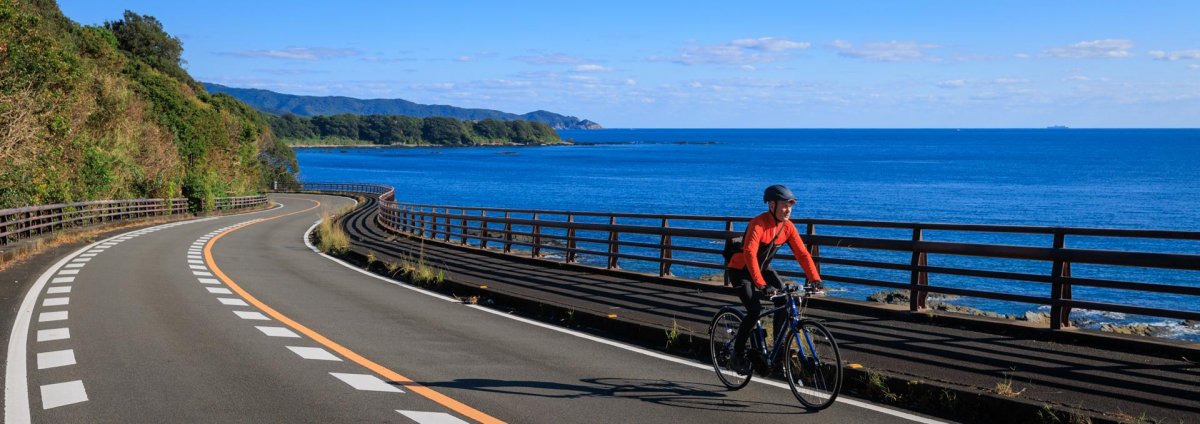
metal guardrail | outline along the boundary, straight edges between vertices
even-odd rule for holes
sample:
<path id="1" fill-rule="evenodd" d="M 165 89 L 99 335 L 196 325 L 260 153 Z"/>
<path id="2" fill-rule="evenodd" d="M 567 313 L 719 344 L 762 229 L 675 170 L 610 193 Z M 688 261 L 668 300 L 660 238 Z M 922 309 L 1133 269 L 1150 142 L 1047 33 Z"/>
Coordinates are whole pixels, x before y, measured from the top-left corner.
<path id="1" fill-rule="evenodd" d="M 1057 329 L 1070 325 L 1070 312 L 1076 308 L 1200 321 L 1200 312 L 1073 299 L 1073 287 L 1095 287 L 1195 297 L 1200 301 L 1200 287 L 1170 284 L 1072 277 L 1072 264 L 1200 271 L 1200 254 L 1105 250 L 1068 247 L 1067 239 L 1103 237 L 1108 240 L 1171 240 L 1200 241 L 1200 232 L 1025 226 L 916 223 L 814 219 L 793 219 L 819 268 L 823 264 L 906 273 L 906 282 L 822 272 L 823 279 L 827 281 L 910 291 L 910 311 L 926 309 L 929 293 L 937 293 L 1050 306 L 1050 328 Z M 603 258 L 607 269 L 619 269 L 622 260 L 657 264 L 659 277 L 672 277 L 672 265 L 719 270 L 724 268 L 720 247 L 727 238 L 742 235 L 734 227 L 748 222 L 749 217 L 641 214 L 466 207 L 392 202 L 395 190 L 381 185 L 305 183 L 309 190 L 365 193 L 382 195 L 378 222 L 389 231 L 485 249 L 498 249 L 546 259 L 551 251 L 565 263 L 577 263 L 581 255 Z M 930 284 L 930 274 L 980 278 L 1022 284 L 1035 283 L 1049 285 L 1047 297 Z M 988 270 L 957 266 L 929 266 L 929 255 L 1032 261 L 1047 265 L 1048 273 Z M 1015 235 L 1049 240 L 1046 245 L 1015 245 L 925 240 L 927 233 L 952 232 L 984 236 Z M 891 262 L 878 259 L 821 256 L 821 248 L 901 253 L 907 260 Z M 897 236 L 890 238 L 820 234 L 818 228 L 838 229 L 842 232 L 891 231 Z M 784 276 L 803 278 L 802 272 L 781 271 Z M 795 260 L 791 255 L 778 255 L 778 261 Z"/>
<path id="2" fill-rule="evenodd" d="M 15 208 L 0 210 L 0 246 L 8 245 L 17 241 L 68 229 L 107 224 L 116 221 L 125 221 L 160 216 L 184 214 L 188 212 L 188 203 L 186 198 L 175 198 L 163 199 L 150 199 L 107 200 Z M 265 195 L 222 198 L 216 198 L 217 210 L 234 210 L 264 206 L 268 203 Z"/>

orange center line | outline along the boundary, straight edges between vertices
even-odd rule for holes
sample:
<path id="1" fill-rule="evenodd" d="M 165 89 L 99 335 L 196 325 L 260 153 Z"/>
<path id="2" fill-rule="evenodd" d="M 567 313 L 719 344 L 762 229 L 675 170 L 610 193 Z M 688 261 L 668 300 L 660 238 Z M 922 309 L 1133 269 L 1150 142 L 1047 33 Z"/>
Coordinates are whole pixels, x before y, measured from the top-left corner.
<path id="1" fill-rule="evenodd" d="M 504 423 L 504 422 L 453 399 L 374 362 L 335 342 L 282 314 L 256 298 L 243 289 L 217 267 L 212 255 L 211 250 L 216 241 L 228 234 L 243 228 L 276 219 L 309 211 L 320 207 L 321 203 L 312 199 L 292 198 L 316 203 L 312 207 L 299 211 L 268 218 L 254 223 L 227 230 L 215 236 L 206 243 L 204 253 L 206 263 L 215 276 L 248 302 L 273 318 L 304 334 L 313 340 L 329 349 L 391 381 L 402 385 L 410 390 L 458 413 L 481 423 Z"/>

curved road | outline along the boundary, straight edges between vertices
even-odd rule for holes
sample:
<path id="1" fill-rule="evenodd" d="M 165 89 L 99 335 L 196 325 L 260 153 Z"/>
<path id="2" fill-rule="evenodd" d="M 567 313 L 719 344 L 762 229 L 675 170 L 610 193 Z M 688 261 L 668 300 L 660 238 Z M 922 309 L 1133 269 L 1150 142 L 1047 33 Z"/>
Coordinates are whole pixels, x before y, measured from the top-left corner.
<path id="1" fill-rule="evenodd" d="M 179 222 L 128 232 L 87 246 L 65 257 L 45 271 L 25 298 L 10 337 L 5 376 L 5 422 L 408 422 L 431 423 L 486 422 L 556 423 L 561 422 L 890 422 L 927 419 L 857 401 L 841 402 L 820 413 L 806 413 L 783 385 L 753 384 L 738 392 L 727 392 L 704 365 L 533 322 L 425 292 L 352 269 L 315 252 L 302 240 L 324 207 L 335 211 L 353 202 L 345 198 L 309 195 L 272 196 L 282 207 L 257 213 Z"/>

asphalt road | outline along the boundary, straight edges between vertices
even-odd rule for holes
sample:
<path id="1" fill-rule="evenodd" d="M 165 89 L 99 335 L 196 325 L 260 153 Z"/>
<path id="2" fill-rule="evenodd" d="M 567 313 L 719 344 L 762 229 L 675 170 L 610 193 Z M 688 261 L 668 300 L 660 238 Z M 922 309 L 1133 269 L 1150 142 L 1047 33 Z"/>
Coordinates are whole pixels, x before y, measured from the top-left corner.
<path id="1" fill-rule="evenodd" d="M 302 239 L 324 208 L 337 210 L 353 201 L 330 196 L 282 195 L 273 197 L 283 207 L 259 213 L 182 222 L 129 232 L 86 246 L 51 264 L 31 287 L 10 333 L 5 379 L 5 422 L 409 422 L 432 423 L 479 422 L 559 423 L 564 422 L 841 422 L 864 423 L 900 422 L 922 418 L 849 398 L 815 414 L 802 409 L 784 385 L 754 383 L 739 392 L 726 391 L 707 366 L 540 324 L 427 293 L 351 269 L 314 252 Z"/>

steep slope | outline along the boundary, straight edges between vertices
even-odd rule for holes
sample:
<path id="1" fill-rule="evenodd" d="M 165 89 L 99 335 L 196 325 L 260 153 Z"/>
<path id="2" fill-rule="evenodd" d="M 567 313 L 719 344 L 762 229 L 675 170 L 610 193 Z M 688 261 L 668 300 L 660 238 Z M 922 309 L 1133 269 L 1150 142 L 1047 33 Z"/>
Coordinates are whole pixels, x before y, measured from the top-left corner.
<path id="1" fill-rule="evenodd" d="M 210 95 L 180 67 L 181 42 L 165 32 L 155 18 L 126 11 L 122 19 L 99 26 L 81 26 L 65 17 L 53 1 L 0 0 L 0 208 L 98 199 L 187 196 L 194 209 L 211 209 L 213 197 L 258 192 L 272 181 L 293 179 L 297 164 L 289 147 L 275 141 L 265 120 L 250 107 L 228 95 Z"/>

